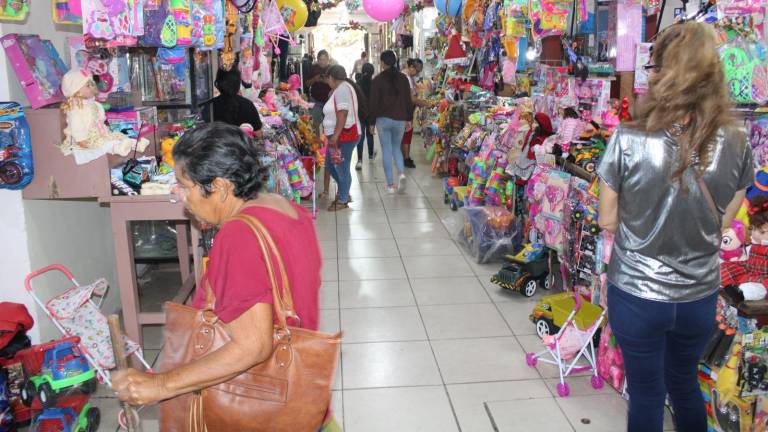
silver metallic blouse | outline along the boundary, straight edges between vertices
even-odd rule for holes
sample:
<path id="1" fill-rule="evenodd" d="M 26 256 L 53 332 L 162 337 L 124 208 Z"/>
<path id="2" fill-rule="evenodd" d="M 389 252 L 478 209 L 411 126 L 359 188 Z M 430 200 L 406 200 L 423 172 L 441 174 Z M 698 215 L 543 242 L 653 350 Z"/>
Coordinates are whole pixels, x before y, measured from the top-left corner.
<path id="1" fill-rule="evenodd" d="M 743 133 L 734 127 L 720 130 L 712 147 L 712 159 L 703 177 L 719 211 L 718 219 L 714 217 L 697 182 L 693 168 L 686 171 L 682 177 L 688 191 L 682 190 L 678 181 L 670 179 L 677 160 L 677 141 L 666 132 L 650 134 L 620 127 L 611 139 L 598 169 L 598 176 L 619 194 L 619 222 L 607 279 L 622 290 L 642 298 L 666 302 L 685 302 L 699 300 L 717 291 L 720 281 L 718 254 L 721 238 L 721 217 L 736 192 L 752 184 L 754 175 L 751 149 Z"/>

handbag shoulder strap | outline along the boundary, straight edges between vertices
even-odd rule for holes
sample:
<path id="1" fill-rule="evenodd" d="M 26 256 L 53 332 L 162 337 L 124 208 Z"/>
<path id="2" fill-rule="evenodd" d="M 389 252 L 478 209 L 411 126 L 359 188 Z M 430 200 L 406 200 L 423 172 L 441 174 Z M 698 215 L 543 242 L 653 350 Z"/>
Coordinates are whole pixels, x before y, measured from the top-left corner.
<path id="1" fill-rule="evenodd" d="M 258 219 L 248 215 L 240 214 L 232 218 L 246 223 L 250 227 L 257 239 L 266 264 L 268 275 L 272 285 L 274 307 L 278 320 L 279 327 L 285 329 L 287 326 L 286 318 L 290 317 L 299 321 L 299 317 L 295 313 L 290 284 L 287 275 L 282 257 L 274 242 L 274 240 L 262 223 Z M 275 263 L 279 274 L 279 282 L 278 276 L 275 272 Z"/>
<path id="2" fill-rule="evenodd" d="M 352 103 L 352 109 L 353 115 L 355 119 L 355 125 L 358 122 L 356 108 L 355 103 L 355 99 L 356 97 L 354 89 L 351 84 L 345 82 L 348 86 L 350 89 L 351 94 L 352 92 L 352 99 L 351 97 Z M 338 112 L 336 101 L 335 92 L 334 90 L 333 102 L 334 100 L 334 112 Z"/>

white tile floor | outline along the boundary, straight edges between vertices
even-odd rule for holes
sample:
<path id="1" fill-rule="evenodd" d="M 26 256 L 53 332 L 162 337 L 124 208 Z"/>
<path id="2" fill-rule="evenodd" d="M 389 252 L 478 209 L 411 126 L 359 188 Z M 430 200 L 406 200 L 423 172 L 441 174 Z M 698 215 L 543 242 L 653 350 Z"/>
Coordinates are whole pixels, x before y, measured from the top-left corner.
<path id="1" fill-rule="evenodd" d="M 500 289 L 488 281 L 499 265 L 477 265 L 450 238 L 460 225 L 460 215 L 443 206 L 441 181 L 430 173 L 422 155 L 417 154 L 417 169 L 408 170 L 409 182 L 405 195 L 386 195 L 380 158 L 373 164 L 365 163 L 363 172 L 355 172 L 352 209 L 333 214 L 321 207 L 316 223 L 324 255 L 323 284 L 321 294 L 321 329 L 328 332 L 345 331 L 332 403 L 337 417 L 347 432 L 401 431 L 405 432 L 576 431 L 624 431 L 627 405 L 613 389 L 593 390 L 586 376 L 569 378 L 572 396 L 564 398 L 555 397 L 556 368 L 545 365 L 530 369 L 523 360 L 526 350 L 540 350 L 540 343 L 528 316 L 541 292 L 533 300 Z M 105 407 L 103 430 L 114 430 L 115 399 L 98 399 L 98 404 Z M 160 348 L 161 336 L 155 327 L 146 329 L 146 341 L 154 349 Z M 156 410 L 145 411 L 145 431 L 157 430 Z"/>

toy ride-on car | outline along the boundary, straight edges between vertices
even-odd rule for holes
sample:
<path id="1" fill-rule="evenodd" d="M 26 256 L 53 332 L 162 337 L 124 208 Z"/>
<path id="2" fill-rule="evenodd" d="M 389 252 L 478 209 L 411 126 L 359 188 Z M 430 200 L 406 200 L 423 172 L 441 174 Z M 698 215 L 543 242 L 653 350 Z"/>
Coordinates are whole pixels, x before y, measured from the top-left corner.
<path id="1" fill-rule="evenodd" d="M 542 338 L 548 335 L 553 335 L 557 333 L 565 322 L 570 314 L 575 309 L 576 304 L 573 293 L 569 292 L 566 292 L 544 297 L 540 299 L 529 318 L 535 324 L 537 335 Z M 600 316 L 602 312 L 602 308 L 587 301 L 583 301 L 579 310 L 573 318 L 575 323 L 579 329 L 585 329 L 592 325 Z M 595 334 L 594 339 L 596 343 L 599 343 L 600 335 L 599 329 Z M 602 326 L 608 320 L 604 320 Z"/>
<path id="2" fill-rule="evenodd" d="M 511 261 L 505 265 L 496 274 L 491 277 L 491 282 L 503 288 L 517 291 L 527 297 L 532 297 L 541 285 L 548 290 L 554 288 L 554 278 L 549 271 L 549 257 L 543 247 L 535 245 L 528 245 L 521 252 L 514 256 L 506 256 Z"/>
<path id="3" fill-rule="evenodd" d="M 31 432 L 97 432 L 100 422 L 100 410 L 96 407 L 91 407 L 88 401 L 88 397 L 84 395 L 80 395 L 61 398 L 57 407 L 48 408 L 35 418 L 32 424 Z"/>
<path id="4" fill-rule="evenodd" d="M 79 388 L 84 393 L 89 394 L 95 391 L 98 383 L 94 371 L 90 366 L 78 347 L 79 338 L 70 338 L 49 344 L 44 349 L 35 351 L 35 355 L 28 356 L 23 365 L 29 378 L 22 389 L 22 401 L 29 407 L 37 396 L 43 408 L 53 407 L 59 394 L 73 388 Z"/>

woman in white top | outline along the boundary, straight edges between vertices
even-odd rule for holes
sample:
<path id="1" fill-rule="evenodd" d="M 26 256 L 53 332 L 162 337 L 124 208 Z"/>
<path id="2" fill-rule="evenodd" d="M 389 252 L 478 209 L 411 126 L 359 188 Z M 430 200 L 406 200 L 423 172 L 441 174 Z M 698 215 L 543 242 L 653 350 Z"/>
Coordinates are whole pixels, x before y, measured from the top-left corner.
<path id="1" fill-rule="evenodd" d="M 338 195 L 328 210 L 335 211 L 349 208 L 349 193 L 352 181 L 351 170 L 352 155 L 359 139 L 361 127 L 358 117 L 358 91 L 354 82 L 348 79 L 345 69 L 341 66 L 335 65 L 329 69 L 327 81 L 332 90 L 331 94 L 323 109 L 324 118 L 323 123 L 323 129 L 329 143 L 327 147 L 326 163 L 332 177 L 338 185 Z M 338 149 L 343 160 L 333 163 L 332 154 Z M 343 136 L 355 135 L 353 131 L 357 131 L 356 136 L 347 138 Z"/>

